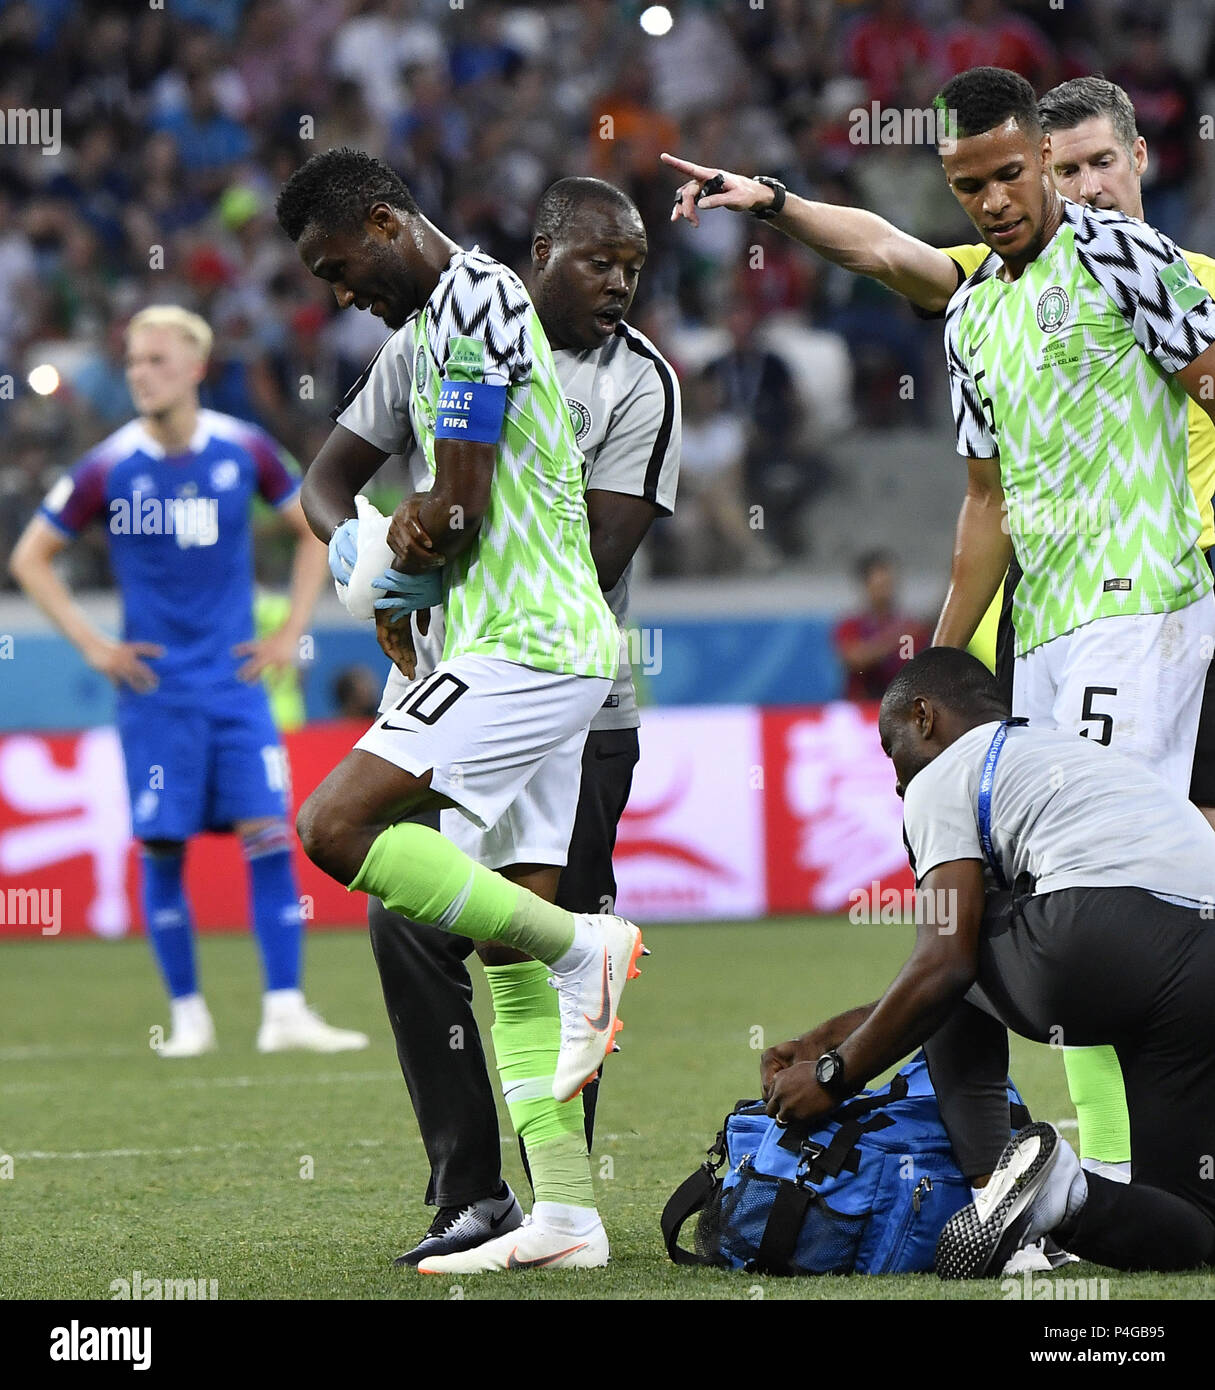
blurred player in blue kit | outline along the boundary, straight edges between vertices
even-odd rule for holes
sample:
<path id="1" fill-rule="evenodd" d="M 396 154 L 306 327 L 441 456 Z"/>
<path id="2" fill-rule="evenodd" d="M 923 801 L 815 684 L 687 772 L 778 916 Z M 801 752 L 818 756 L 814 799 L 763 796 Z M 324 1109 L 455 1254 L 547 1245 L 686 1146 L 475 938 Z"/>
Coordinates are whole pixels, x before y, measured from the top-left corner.
<path id="1" fill-rule="evenodd" d="M 249 873 L 253 928 L 262 959 L 265 991 L 257 1047 L 263 1053 L 298 1048 L 326 1052 L 366 1047 L 366 1035 L 331 1027 L 307 1006 L 301 988 L 301 912 L 288 823 L 288 769 L 260 676 L 291 666 L 327 570 L 326 550 L 311 535 L 298 500 L 299 485 L 285 453 L 262 429 L 198 405 L 213 334 L 203 319 L 177 306 L 153 306 L 134 315 L 127 329 L 127 381 L 139 415 L 88 452 L 52 489 L 15 548 L 9 567 L 16 581 L 94 668 L 112 680 L 118 689 L 117 722 L 127 773 L 134 834 L 142 846 L 142 899 L 148 935 L 171 1000 L 171 1033 L 158 1050 L 162 1057 L 193 1057 L 216 1047 L 215 1028 L 198 984 L 191 917 L 183 886 L 185 842 L 202 831 L 231 831 L 239 837 Z M 278 632 L 254 639 L 251 505 L 257 495 L 277 509 L 297 537 L 289 615 Z M 124 610 L 123 638 L 117 641 L 97 629 L 53 569 L 55 557 L 94 519 L 107 526 L 111 559 Z"/>

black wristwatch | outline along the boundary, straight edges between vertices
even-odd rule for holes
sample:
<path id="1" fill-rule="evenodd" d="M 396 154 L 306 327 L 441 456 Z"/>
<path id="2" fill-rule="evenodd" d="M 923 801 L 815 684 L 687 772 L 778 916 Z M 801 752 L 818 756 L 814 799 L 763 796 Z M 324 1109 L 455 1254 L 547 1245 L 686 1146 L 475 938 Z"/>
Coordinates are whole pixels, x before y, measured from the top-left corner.
<path id="1" fill-rule="evenodd" d="M 833 1049 L 823 1054 L 816 1063 L 816 1078 L 820 1086 L 834 1098 L 842 1101 L 848 1098 L 852 1092 L 846 1081 L 844 1063 L 838 1052 Z"/>
<path id="2" fill-rule="evenodd" d="M 772 203 L 764 207 L 751 209 L 752 215 L 758 219 L 766 221 L 771 220 L 780 214 L 785 203 L 787 190 L 785 185 L 777 179 L 767 176 L 755 176 L 755 180 L 773 190 L 774 197 Z"/>

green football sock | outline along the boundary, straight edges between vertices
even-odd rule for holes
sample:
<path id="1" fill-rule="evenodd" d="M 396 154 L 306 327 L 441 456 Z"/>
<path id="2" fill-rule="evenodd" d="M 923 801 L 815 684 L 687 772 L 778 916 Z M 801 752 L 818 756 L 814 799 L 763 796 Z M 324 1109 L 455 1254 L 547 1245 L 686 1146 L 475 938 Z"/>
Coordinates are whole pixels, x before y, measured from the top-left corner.
<path id="1" fill-rule="evenodd" d="M 1130 1126 L 1121 1068 L 1114 1048 L 1107 1046 L 1064 1048 L 1064 1062 L 1070 1095 L 1078 1116 L 1080 1158 L 1108 1163 L 1125 1163 L 1131 1160 Z"/>
<path id="2" fill-rule="evenodd" d="M 541 961 L 484 968 L 496 1009 L 492 1037 L 504 1095 L 514 1128 L 525 1144 L 536 1202 L 551 1202 L 594 1209 L 595 1203 L 586 1143 L 582 1099 L 564 1103 L 555 1102 L 551 1089 L 560 1043 L 560 1025 L 557 994 L 548 984 L 549 971 Z"/>
<path id="3" fill-rule="evenodd" d="M 429 827 L 407 822 L 389 827 L 376 838 L 350 888 L 381 899 L 386 907 L 411 919 L 478 940 L 501 941 L 541 961 L 552 963 L 567 951 L 574 940 L 573 915 L 470 859 L 463 851 Z"/>

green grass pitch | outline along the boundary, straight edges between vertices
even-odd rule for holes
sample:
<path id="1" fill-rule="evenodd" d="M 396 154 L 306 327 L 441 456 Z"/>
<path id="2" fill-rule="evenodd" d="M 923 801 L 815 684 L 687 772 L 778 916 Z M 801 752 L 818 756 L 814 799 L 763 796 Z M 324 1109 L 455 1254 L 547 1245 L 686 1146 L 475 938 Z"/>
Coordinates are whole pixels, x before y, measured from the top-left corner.
<path id="1" fill-rule="evenodd" d="M 197 1060 L 162 1062 L 149 1047 L 150 1028 L 167 1024 L 167 1011 L 145 942 L 51 939 L 5 944 L 0 951 L 0 1121 L 0 1163 L 0 1297 L 109 1299 L 116 1279 L 215 1279 L 220 1299 L 281 1298 L 931 1299 L 1000 1298 L 999 1281 L 944 1285 L 931 1275 L 784 1280 L 672 1267 L 662 1250 L 657 1217 L 667 1196 L 695 1167 L 732 1103 L 757 1094 L 759 1050 L 844 1007 L 876 997 L 906 955 L 911 929 L 825 920 L 649 928 L 652 956 L 624 1001 L 623 1053 L 611 1060 L 601 1098 L 594 1170 L 614 1258 L 605 1271 L 464 1277 L 459 1285 L 389 1266 L 427 1226 L 424 1153 L 400 1075 L 365 932 L 313 932 L 307 947 L 307 995 L 333 1023 L 368 1030 L 374 1041 L 366 1052 L 329 1057 L 300 1053 L 261 1057 L 254 1050 L 260 986 L 253 944 L 246 935 L 203 937 L 199 945 L 202 980 L 221 1040 L 218 1053 Z M 1048 1049 L 1014 1040 L 1013 1073 L 1037 1117 L 1071 1118 L 1060 1057 Z M 1068 1277 L 1109 1277 L 1111 1298 L 1209 1297 L 1208 1276 L 1131 1276 L 1080 1265 Z M 505 1174 L 522 1195 L 527 1191 L 504 1109 L 500 1112 Z M 484 1020 L 486 993 L 478 984 L 478 1010 Z"/>

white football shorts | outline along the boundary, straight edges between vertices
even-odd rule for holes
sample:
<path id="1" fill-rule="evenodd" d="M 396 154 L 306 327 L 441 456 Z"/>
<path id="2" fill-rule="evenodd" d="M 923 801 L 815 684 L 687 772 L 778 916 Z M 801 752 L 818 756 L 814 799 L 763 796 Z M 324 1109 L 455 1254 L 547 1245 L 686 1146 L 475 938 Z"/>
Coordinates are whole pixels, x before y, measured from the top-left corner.
<path id="1" fill-rule="evenodd" d="M 459 809 L 441 813 L 442 832 L 491 869 L 517 863 L 565 865 L 580 790 L 581 760 L 588 726 L 612 687 L 608 679 L 549 672 L 492 657 L 464 654 L 440 663 L 430 676 L 411 684 L 403 697 L 355 745 L 418 777 L 432 769 L 431 786 Z"/>
<path id="2" fill-rule="evenodd" d="M 1205 678 L 1215 644 L 1215 596 L 1210 594 L 1172 613 L 1114 616 L 1097 619 L 1015 658 L 1013 714 L 1029 717 L 1036 726 L 1072 730 L 1146 764 L 1184 796 L 1188 796 Z"/>

